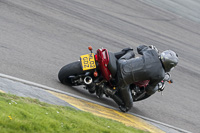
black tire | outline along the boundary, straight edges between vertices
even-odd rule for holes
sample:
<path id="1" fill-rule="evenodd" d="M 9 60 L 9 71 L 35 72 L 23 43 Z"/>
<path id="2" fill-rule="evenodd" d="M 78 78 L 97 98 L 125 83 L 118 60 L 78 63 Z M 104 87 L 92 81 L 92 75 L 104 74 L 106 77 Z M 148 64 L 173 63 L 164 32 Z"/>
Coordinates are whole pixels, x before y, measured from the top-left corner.
<path id="1" fill-rule="evenodd" d="M 69 79 L 69 76 L 73 76 L 74 74 L 74 76 L 84 73 L 81 66 L 80 61 L 78 61 L 68 64 L 61 68 L 58 74 L 58 79 L 59 79 L 61 83 L 65 84 L 74 85 L 71 83 L 71 79 Z"/>

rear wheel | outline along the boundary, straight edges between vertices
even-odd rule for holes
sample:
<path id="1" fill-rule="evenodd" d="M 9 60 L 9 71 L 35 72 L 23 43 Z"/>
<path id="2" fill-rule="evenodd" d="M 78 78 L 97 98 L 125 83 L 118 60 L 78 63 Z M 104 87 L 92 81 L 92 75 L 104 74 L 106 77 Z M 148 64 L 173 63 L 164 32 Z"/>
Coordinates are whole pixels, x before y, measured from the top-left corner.
<path id="1" fill-rule="evenodd" d="M 61 83 L 66 84 L 73 85 L 70 78 L 68 77 L 70 76 L 74 76 L 79 75 L 84 73 L 81 66 L 80 61 L 75 61 L 77 62 L 74 62 L 64 66 L 64 67 L 61 68 L 58 74 L 58 79 L 59 79 Z"/>

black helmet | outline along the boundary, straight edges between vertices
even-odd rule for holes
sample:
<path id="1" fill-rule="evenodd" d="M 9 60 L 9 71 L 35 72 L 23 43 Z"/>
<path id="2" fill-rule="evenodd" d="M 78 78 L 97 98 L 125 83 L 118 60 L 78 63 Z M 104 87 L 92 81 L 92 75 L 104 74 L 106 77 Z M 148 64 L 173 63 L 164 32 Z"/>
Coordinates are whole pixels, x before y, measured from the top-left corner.
<path id="1" fill-rule="evenodd" d="M 174 51 L 170 50 L 165 50 L 167 51 L 163 51 L 160 56 L 163 66 L 165 70 L 165 72 L 168 72 L 175 67 L 178 63 L 178 56 Z"/>

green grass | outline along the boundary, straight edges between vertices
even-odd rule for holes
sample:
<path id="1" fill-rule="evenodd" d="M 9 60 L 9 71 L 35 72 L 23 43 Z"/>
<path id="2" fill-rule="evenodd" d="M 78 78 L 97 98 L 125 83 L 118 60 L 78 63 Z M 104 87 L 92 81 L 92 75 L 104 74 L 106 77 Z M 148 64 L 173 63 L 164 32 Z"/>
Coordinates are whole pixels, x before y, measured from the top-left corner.
<path id="1" fill-rule="evenodd" d="M 0 133 L 22 133 L 24 132 L 33 133 L 37 132 L 42 133 L 57 133 L 61 132 L 70 133 L 124 133 L 144 133 L 146 132 L 135 129 L 131 127 L 128 127 L 121 123 L 108 119 L 100 117 L 95 116 L 90 113 L 85 112 L 73 109 L 69 107 L 59 106 L 49 104 L 40 102 L 39 100 L 28 98 L 19 97 L 11 94 L 0 93 Z"/>

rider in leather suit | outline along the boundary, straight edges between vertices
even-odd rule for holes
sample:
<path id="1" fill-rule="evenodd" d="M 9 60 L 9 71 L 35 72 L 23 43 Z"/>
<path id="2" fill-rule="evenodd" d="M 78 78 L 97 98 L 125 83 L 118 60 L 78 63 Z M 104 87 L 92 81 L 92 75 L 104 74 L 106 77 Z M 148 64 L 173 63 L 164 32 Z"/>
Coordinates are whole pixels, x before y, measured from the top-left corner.
<path id="1" fill-rule="evenodd" d="M 143 56 L 134 58 L 136 56 L 135 55 L 132 50 L 128 51 L 125 55 L 118 59 L 118 70 L 116 78 L 117 80 L 118 85 L 118 90 L 121 95 L 121 99 L 124 104 L 120 104 L 117 99 L 116 100 L 115 93 L 117 91 L 113 91 L 111 97 L 118 104 L 120 109 L 124 112 L 126 112 L 131 109 L 133 105 L 133 101 L 131 93 L 129 87 L 129 85 L 135 82 L 147 80 L 150 80 L 149 84 L 146 88 L 146 93 L 145 95 L 149 96 L 153 94 L 159 89 L 158 87 L 158 83 L 159 83 L 164 79 L 165 75 L 165 73 L 170 71 L 171 69 L 177 65 L 178 61 L 178 57 L 176 53 L 170 50 L 165 51 L 161 53 L 161 55 L 158 54 L 158 50 L 153 46 L 149 47 L 144 45 L 140 45 L 142 46 L 137 47 L 137 52 L 141 55 Z"/>

